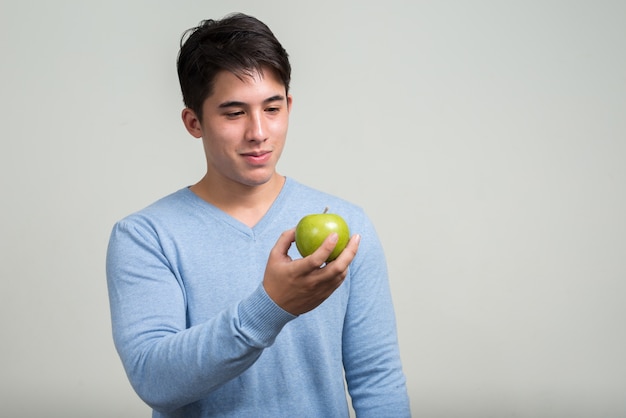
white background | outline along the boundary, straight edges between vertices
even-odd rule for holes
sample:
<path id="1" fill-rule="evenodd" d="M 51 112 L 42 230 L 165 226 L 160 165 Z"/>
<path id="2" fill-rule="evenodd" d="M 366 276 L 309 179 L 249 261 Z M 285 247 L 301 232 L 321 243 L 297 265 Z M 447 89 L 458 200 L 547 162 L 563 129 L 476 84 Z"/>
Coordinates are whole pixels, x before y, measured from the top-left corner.
<path id="1" fill-rule="evenodd" d="M 232 11 L 248 12 L 267 22 L 292 56 L 294 104 L 289 139 L 279 171 L 304 183 L 337 194 L 363 206 L 374 221 L 386 249 L 398 319 L 400 344 L 415 417 L 608 417 L 626 417 L 626 2 L 617 0 L 405 1 L 358 2 L 152 1 L 1 1 L 0 17 L 0 181 L 1 188 L 0 251 L 0 416 L 14 417 L 148 417 L 150 412 L 131 391 L 112 344 L 104 269 L 108 233 L 116 220 L 179 188 L 196 182 L 204 172 L 202 144 L 187 134 L 180 121 L 182 105 L 174 66 L 181 33 L 205 18 L 218 18 Z"/>

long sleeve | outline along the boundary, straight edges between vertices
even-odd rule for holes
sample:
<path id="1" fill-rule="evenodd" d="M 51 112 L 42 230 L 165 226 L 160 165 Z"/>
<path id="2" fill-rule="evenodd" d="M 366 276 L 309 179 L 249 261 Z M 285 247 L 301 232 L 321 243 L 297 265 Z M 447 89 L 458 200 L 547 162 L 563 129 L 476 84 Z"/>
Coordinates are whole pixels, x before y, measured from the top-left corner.
<path id="1" fill-rule="evenodd" d="M 350 280 L 350 298 L 343 331 L 343 354 L 346 377 L 354 408 L 359 418 L 402 418 L 411 416 L 408 397 L 398 349 L 395 317 L 392 303 L 385 257 L 373 226 L 363 214 L 364 223 L 359 228 L 363 236 L 357 257 L 351 265 Z"/>
<path id="2" fill-rule="evenodd" d="M 242 373 L 258 359 L 264 348 L 270 346 L 285 324 L 295 318 L 272 302 L 260 284 L 249 295 L 200 324 L 188 327 L 188 302 L 183 279 L 164 252 L 165 243 L 150 225 L 139 222 L 121 221 L 115 226 L 111 236 L 107 256 L 107 274 L 114 341 L 132 385 L 140 397 L 155 410 L 170 411 L 205 397 L 211 391 Z"/>
<path id="3" fill-rule="evenodd" d="M 358 418 L 410 417 L 407 394 L 398 351 L 395 324 L 384 255 L 372 224 L 361 209 L 343 200 L 308 188 L 288 179 L 272 207 L 258 224 L 250 228 L 199 198 L 186 187 L 123 219 L 114 226 L 109 243 L 106 264 L 114 343 L 132 386 L 140 397 L 153 408 L 153 417 L 163 418 L 208 416 L 226 418 L 295 416 L 304 418 L 335 417 L 347 418 L 349 414 L 345 390 L 346 380 Z M 316 309 L 296 317 L 283 310 L 270 299 L 262 285 L 267 259 L 280 234 L 295 225 L 303 216 L 318 211 L 327 205 L 346 219 L 352 232 L 362 234 L 361 244 L 344 283 Z M 300 256 L 293 244 L 288 253 L 294 260 Z"/>

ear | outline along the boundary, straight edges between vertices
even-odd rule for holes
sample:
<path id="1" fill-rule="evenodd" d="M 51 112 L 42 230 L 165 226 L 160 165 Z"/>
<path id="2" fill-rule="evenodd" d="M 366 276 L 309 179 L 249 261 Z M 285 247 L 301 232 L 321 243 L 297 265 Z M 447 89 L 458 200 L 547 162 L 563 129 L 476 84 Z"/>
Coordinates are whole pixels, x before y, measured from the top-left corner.
<path id="1" fill-rule="evenodd" d="M 288 94 L 287 97 L 287 107 L 290 112 L 293 104 L 293 98 L 291 94 Z"/>
<path id="2" fill-rule="evenodd" d="M 185 108 L 182 112 L 182 119 L 186 129 L 193 137 L 198 138 L 202 138 L 202 129 L 201 124 L 195 112 L 189 108 Z"/>

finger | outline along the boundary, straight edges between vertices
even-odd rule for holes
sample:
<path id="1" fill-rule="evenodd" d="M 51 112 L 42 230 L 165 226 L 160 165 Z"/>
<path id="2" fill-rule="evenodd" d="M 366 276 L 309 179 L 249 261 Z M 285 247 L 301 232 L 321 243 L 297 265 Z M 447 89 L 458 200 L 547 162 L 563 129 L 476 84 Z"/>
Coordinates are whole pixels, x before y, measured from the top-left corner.
<path id="1" fill-rule="evenodd" d="M 341 266 L 345 266 L 346 269 L 352 261 L 356 255 L 360 243 L 361 237 L 359 234 L 354 234 L 350 239 L 348 243 L 344 249 L 339 255 L 333 262 L 337 265 Z"/>
<path id="2" fill-rule="evenodd" d="M 334 249 L 338 241 L 338 234 L 333 232 L 328 236 L 326 238 L 317 250 L 307 257 L 306 258 L 311 268 L 318 268 L 324 264 Z"/>

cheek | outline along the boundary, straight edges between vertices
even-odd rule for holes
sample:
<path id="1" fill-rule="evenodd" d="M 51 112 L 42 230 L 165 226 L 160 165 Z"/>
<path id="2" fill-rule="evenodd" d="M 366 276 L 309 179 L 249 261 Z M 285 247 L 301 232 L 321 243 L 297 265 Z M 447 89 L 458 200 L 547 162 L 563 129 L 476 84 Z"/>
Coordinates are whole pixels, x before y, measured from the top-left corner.
<path id="1" fill-rule="evenodd" d="M 225 150 L 235 145 L 240 141 L 241 135 L 235 126 L 222 125 L 218 127 L 204 132 L 203 138 L 208 148 L 216 150 Z"/>
<path id="2" fill-rule="evenodd" d="M 278 139 L 280 138 L 283 141 L 283 143 L 288 131 L 288 120 L 289 122 L 288 116 L 285 116 L 285 117 L 277 120 L 273 122 L 272 126 L 272 130 L 275 137 Z"/>
<path id="3" fill-rule="evenodd" d="M 214 136 L 213 135 L 204 137 L 203 141 L 203 145 L 207 160 L 217 164 L 221 161 L 225 160 L 229 154 L 231 154 L 234 147 L 230 142 L 226 140 L 221 136 Z"/>

